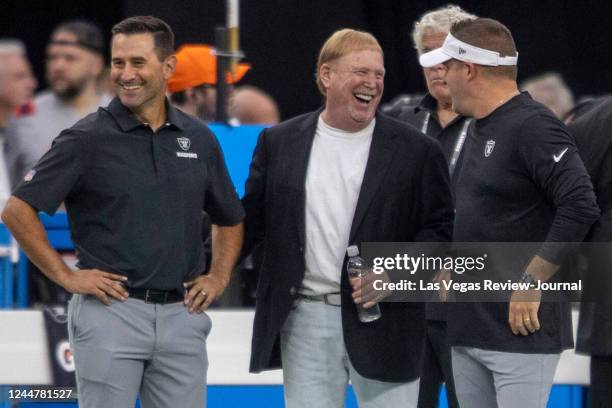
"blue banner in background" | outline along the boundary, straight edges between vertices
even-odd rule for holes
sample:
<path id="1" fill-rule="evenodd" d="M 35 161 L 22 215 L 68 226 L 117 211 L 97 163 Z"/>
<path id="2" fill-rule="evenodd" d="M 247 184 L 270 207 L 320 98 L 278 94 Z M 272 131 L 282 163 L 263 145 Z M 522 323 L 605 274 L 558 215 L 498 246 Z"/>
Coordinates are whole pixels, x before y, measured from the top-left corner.
<path id="1" fill-rule="evenodd" d="M 248 177 L 249 169 L 254 149 L 259 135 L 265 127 L 260 125 L 244 125 L 237 127 L 233 127 L 222 124 L 209 124 L 209 128 L 215 133 L 223 151 L 230 176 L 236 188 L 238 195 L 242 198 L 244 191 L 245 183 Z"/>

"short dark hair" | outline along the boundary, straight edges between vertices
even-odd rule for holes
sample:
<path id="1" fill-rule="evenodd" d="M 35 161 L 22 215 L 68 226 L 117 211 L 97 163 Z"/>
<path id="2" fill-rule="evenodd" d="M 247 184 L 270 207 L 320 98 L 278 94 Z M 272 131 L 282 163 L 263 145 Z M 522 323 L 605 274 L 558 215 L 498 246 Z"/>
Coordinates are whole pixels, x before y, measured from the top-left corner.
<path id="1" fill-rule="evenodd" d="M 120 34 L 130 35 L 135 34 L 148 33 L 153 34 L 155 50 L 158 57 L 161 62 L 174 53 L 174 34 L 170 26 L 165 22 L 157 17 L 149 16 L 133 16 L 125 19 L 115 25 L 111 31 L 113 36 Z"/>
<path id="2" fill-rule="evenodd" d="M 501 57 L 517 55 L 516 45 L 509 29 L 499 21 L 488 18 L 476 18 L 478 19 L 462 20 L 452 25 L 450 32 L 455 38 L 474 46 L 485 49 L 498 52 Z M 483 66 L 485 72 L 493 76 L 504 77 L 517 80 L 517 66 L 494 66 L 496 67 Z"/>
<path id="3" fill-rule="evenodd" d="M 53 31 L 51 36 L 51 40 L 53 43 L 53 36 L 60 32 L 67 32 L 73 34 L 76 38 L 77 45 L 88 49 L 99 54 L 104 55 L 105 51 L 105 44 L 103 32 L 98 25 L 90 21 L 79 19 L 75 20 L 71 20 L 60 23 Z"/>

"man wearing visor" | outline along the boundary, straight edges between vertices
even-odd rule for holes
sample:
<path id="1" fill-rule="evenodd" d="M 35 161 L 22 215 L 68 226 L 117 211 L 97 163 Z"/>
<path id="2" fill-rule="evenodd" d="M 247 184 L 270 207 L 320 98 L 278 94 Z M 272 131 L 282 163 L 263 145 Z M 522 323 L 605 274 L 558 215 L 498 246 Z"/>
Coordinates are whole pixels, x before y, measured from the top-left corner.
<path id="1" fill-rule="evenodd" d="M 421 55 L 420 62 L 424 68 L 444 63 L 447 69 L 445 80 L 450 91 L 453 109 L 459 114 L 474 118 L 473 129 L 465 142 L 463 163 L 456 186 L 456 214 L 454 236 L 455 242 L 541 242 L 539 249 L 524 265 L 506 265 L 517 282 L 548 281 L 557 271 L 567 248 L 562 243 L 582 240 L 599 213 L 590 180 L 566 127 L 545 107 L 519 91 L 516 83 L 518 54 L 511 33 L 503 24 L 491 19 L 480 18 L 454 23 L 441 48 Z M 452 349 L 452 363 L 457 396 L 461 407 L 545 407 L 561 351 L 573 346 L 569 305 L 565 303 L 539 301 L 541 294 L 533 288 L 525 293 L 512 293 L 509 302 L 486 303 L 482 302 L 457 303 L 448 309 L 448 339 Z"/>

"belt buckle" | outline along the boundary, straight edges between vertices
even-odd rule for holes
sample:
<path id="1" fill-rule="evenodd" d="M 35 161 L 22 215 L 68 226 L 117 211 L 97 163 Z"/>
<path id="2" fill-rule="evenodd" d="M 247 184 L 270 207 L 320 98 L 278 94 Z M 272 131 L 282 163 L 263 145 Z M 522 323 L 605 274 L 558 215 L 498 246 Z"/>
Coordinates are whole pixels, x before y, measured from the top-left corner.
<path id="1" fill-rule="evenodd" d="M 323 300 L 325 304 L 338 307 L 339 306 L 341 306 L 341 302 L 340 293 L 329 293 L 331 294 L 327 294 L 323 295 Z"/>
<path id="2" fill-rule="evenodd" d="M 168 299 L 169 291 L 163 291 L 151 289 L 147 289 L 145 292 L 145 300 L 144 298 L 145 303 L 158 304 L 166 304 Z M 160 296 L 161 293 L 163 293 L 163 296 Z"/>

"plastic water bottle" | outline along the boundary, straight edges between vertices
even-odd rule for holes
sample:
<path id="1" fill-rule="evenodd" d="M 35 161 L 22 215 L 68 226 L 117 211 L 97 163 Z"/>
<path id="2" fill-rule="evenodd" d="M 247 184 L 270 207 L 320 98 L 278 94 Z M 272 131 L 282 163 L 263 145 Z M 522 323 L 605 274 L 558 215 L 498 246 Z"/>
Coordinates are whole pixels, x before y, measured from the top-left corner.
<path id="1" fill-rule="evenodd" d="M 347 254 L 349 258 L 347 265 L 347 270 L 349 279 L 361 278 L 366 276 L 369 272 L 369 268 L 366 266 L 365 262 L 359 255 L 359 248 L 355 245 L 347 247 Z M 364 308 L 363 304 L 356 304 L 359 320 L 364 323 L 375 321 L 381 317 L 381 312 L 378 304 L 369 308 Z"/>

